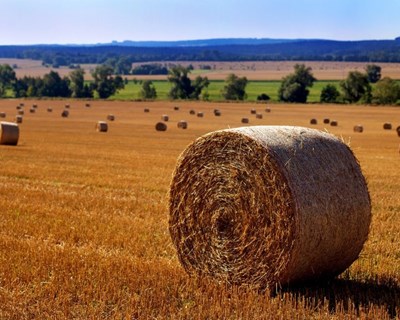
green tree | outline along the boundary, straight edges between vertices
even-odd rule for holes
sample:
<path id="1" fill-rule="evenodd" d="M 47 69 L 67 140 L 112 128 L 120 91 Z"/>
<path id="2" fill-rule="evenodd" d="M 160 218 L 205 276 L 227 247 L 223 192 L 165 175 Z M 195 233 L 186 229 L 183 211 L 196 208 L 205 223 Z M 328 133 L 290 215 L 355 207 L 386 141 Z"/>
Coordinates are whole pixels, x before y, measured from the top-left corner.
<path id="1" fill-rule="evenodd" d="M 94 81 L 93 87 L 97 92 L 100 98 L 105 99 L 116 93 L 118 90 L 124 88 L 124 83 L 122 77 L 118 76 L 114 78 L 113 75 L 113 68 L 109 65 L 104 65 L 104 64 L 96 67 L 92 74 Z"/>
<path id="2" fill-rule="evenodd" d="M 43 85 L 41 89 L 41 94 L 42 96 L 53 97 L 68 97 L 72 94 L 69 88 L 69 79 L 65 77 L 63 78 L 62 79 L 58 73 L 54 71 L 50 71 L 49 73 L 44 75 L 43 80 Z"/>
<path id="3" fill-rule="evenodd" d="M 329 84 L 326 85 L 326 86 L 322 88 L 320 98 L 320 102 L 327 103 L 333 103 L 337 102 L 338 98 L 340 95 L 340 93 L 335 85 Z"/>
<path id="4" fill-rule="evenodd" d="M 85 97 L 84 94 L 84 85 L 85 87 L 84 79 L 85 70 L 78 68 L 69 73 L 70 82 L 71 96 L 74 98 L 80 98 Z"/>
<path id="5" fill-rule="evenodd" d="M 154 99 L 157 97 L 157 93 L 152 81 L 148 80 L 146 80 L 142 83 L 142 87 L 140 92 L 139 95 L 142 99 Z"/>
<path id="6" fill-rule="evenodd" d="M 199 96 L 204 88 L 208 87 L 209 83 L 208 78 L 199 76 L 195 78 L 193 85 L 191 80 L 188 76 L 190 70 L 182 66 L 175 66 L 169 70 L 168 81 L 172 83 L 171 89 L 169 93 L 169 97 L 173 99 L 199 99 Z"/>
<path id="7" fill-rule="evenodd" d="M 388 77 L 385 77 L 377 82 L 376 86 L 374 87 L 372 100 L 374 103 L 383 104 L 393 104 L 397 102 L 400 98 L 400 87 L 398 83 L 394 80 Z"/>
<path id="8" fill-rule="evenodd" d="M 347 78 L 340 83 L 340 86 L 343 92 L 343 97 L 344 101 L 351 103 L 361 102 L 368 103 L 371 101 L 371 87 L 367 75 L 362 73 L 358 71 L 352 71 L 348 74 Z"/>
<path id="9" fill-rule="evenodd" d="M 365 70 L 367 75 L 368 80 L 370 83 L 374 83 L 378 82 L 381 78 L 381 67 L 377 65 L 373 64 L 372 64 L 365 66 Z"/>
<path id="10" fill-rule="evenodd" d="M 229 74 L 226 79 L 225 81 L 226 85 L 224 87 L 221 91 L 222 96 L 227 100 L 243 100 L 247 97 L 245 89 L 247 85 L 248 81 L 246 77 L 238 77 L 237 75 L 233 74 Z"/>
<path id="11" fill-rule="evenodd" d="M 311 68 L 307 67 L 303 64 L 296 64 L 294 67 L 294 73 L 287 76 L 282 79 L 282 82 L 278 92 L 279 101 L 289 102 L 306 103 L 309 92 L 308 88 L 313 86 L 313 85 L 316 80 L 311 72 Z"/>
<path id="12" fill-rule="evenodd" d="M 6 93 L 7 88 L 12 88 L 12 86 L 16 79 L 16 75 L 15 72 L 10 65 L 6 64 L 0 64 L 0 97 L 3 97 Z"/>

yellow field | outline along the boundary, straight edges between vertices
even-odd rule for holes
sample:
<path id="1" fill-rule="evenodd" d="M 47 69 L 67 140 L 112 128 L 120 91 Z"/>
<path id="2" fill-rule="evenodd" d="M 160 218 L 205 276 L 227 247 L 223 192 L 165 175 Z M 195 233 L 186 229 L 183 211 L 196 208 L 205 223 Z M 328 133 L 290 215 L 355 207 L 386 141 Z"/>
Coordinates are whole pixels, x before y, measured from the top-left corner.
<path id="1" fill-rule="evenodd" d="M 382 130 L 383 122 L 391 122 L 395 128 L 400 124 L 400 109 L 393 107 L 302 105 L 269 105 L 271 113 L 264 112 L 265 105 L 257 104 L 182 102 L 113 102 L 93 101 L 88 109 L 83 101 L 42 101 L 1 100 L 0 112 L 6 112 L 8 116 L 0 121 L 13 121 L 18 103 L 24 102 L 26 112 L 20 128 L 20 140 L 17 147 L 0 145 L 0 319 L 358 319 L 386 319 L 400 317 L 400 169 L 399 138 L 394 130 Z M 370 236 L 360 257 L 339 279 L 330 282 L 268 292 L 260 292 L 189 278 L 179 264 L 169 236 L 167 198 L 169 184 L 177 157 L 187 144 L 197 137 L 210 131 L 239 126 L 241 117 L 250 117 L 250 125 L 290 125 L 309 126 L 311 117 L 319 120 L 315 128 L 327 130 L 349 142 L 359 161 L 369 184 L 373 214 Z M 109 133 L 95 132 L 95 122 L 105 119 L 111 112 L 117 119 L 109 124 Z M 156 132 L 154 128 L 163 113 L 170 116 L 167 132 Z M 325 117 L 338 121 L 339 127 L 327 127 L 321 123 Z M 60 116 L 66 102 L 71 105 L 69 119 Z M 178 120 L 188 120 L 188 130 L 177 129 Z M 189 114 L 189 109 L 205 112 L 204 119 Z M 355 124 L 364 125 L 364 133 L 352 133 Z M 249 111 L 255 107 L 264 117 L 258 120 Z M 35 103 L 39 106 L 35 114 L 29 113 L 29 107 Z M 222 117 L 214 117 L 213 108 L 221 109 Z M 53 107 L 53 113 L 46 112 L 47 107 Z M 180 106 L 180 111 L 174 111 L 173 106 Z M 150 113 L 142 112 L 148 106 Z"/>

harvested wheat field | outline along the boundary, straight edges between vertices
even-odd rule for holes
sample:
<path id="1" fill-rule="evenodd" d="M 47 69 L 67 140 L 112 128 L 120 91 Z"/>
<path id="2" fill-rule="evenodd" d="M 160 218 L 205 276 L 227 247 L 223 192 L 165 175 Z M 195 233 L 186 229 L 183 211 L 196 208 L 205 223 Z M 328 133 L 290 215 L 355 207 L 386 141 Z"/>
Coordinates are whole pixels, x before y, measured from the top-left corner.
<path id="1" fill-rule="evenodd" d="M 382 124 L 389 121 L 395 128 L 400 125 L 400 109 L 392 107 L 267 104 L 272 112 L 265 112 L 266 106 L 261 104 L 182 102 L 122 102 L 90 101 L 90 108 L 85 107 L 86 101 L 44 100 L 35 101 L 1 100 L 0 109 L 7 114 L 4 121 L 14 122 L 17 104 L 23 102 L 27 111 L 33 103 L 39 105 L 35 113 L 25 112 L 23 123 L 19 124 L 18 146 L 0 145 L 0 319 L 391 319 L 400 317 L 400 168 L 399 139 L 396 130 L 383 130 Z M 312 128 L 330 132 L 349 145 L 357 158 L 368 185 L 372 208 L 369 236 L 357 260 L 336 279 L 259 289 L 189 275 L 181 265 L 169 231 L 168 195 L 173 172 L 182 151 L 197 138 L 212 131 L 240 127 L 242 117 L 247 117 L 250 125 L 277 125 L 311 127 L 310 118 L 319 120 Z M 115 114 L 115 121 L 110 122 L 108 134 L 98 134 L 92 125 L 109 113 Z M 169 114 L 168 129 L 164 133 L 153 128 L 163 114 Z M 67 102 L 72 106 L 69 118 L 59 117 Z M 336 128 L 322 122 L 326 117 L 338 121 Z M 177 127 L 182 118 L 190 124 L 185 131 Z M 353 132 L 354 125 L 363 124 L 363 134 Z M 250 113 L 251 108 L 264 115 L 262 120 Z M 204 112 L 204 118 L 190 113 L 191 109 Z M 221 116 L 214 117 L 214 109 L 221 110 Z M 52 114 L 46 111 L 50 105 L 53 109 Z M 178 105 L 180 110 L 171 112 Z"/>

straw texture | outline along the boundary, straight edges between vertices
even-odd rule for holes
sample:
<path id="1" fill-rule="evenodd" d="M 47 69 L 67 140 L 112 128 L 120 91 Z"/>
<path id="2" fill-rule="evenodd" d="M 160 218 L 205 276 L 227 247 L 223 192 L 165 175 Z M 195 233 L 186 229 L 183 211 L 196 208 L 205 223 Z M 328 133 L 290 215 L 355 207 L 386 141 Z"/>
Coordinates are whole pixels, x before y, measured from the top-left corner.
<path id="1" fill-rule="evenodd" d="M 16 145 L 18 144 L 19 136 L 19 128 L 17 124 L 16 123 L 8 122 L 0 122 L 0 145 Z"/>
<path id="2" fill-rule="evenodd" d="M 281 285 L 335 276 L 345 270 L 358 256 L 368 235 L 371 216 L 370 199 L 366 183 L 357 160 L 348 146 L 330 134 L 309 128 L 281 126 L 253 126 L 212 132 L 194 141 L 179 157 L 171 183 L 169 202 L 170 215 L 169 230 L 181 264 L 190 275 L 203 276 L 233 284 L 240 284 L 259 287 Z"/>

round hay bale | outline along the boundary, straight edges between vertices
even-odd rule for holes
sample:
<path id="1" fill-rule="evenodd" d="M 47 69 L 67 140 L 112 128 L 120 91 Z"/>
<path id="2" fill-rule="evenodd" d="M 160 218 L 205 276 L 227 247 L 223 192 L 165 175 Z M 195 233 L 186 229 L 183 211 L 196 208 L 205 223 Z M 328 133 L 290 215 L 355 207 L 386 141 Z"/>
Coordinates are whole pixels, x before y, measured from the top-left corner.
<path id="1" fill-rule="evenodd" d="M 6 113 L 4 112 L 0 112 L 0 118 L 5 118 L 6 117 Z"/>
<path id="2" fill-rule="evenodd" d="M 150 111 L 150 109 L 146 108 L 144 110 L 145 113 L 149 113 Z"/>
<path id="3" fill-rule="evenodd" d="M 23 117 L 20 115 L 16 115 L 15 119 L 15 123 L 18 123 L 19 124 L 23 122 Z"/>
<path id="4" fill-rule="evenodd" d="M 24 110 L 18 110 L 17 114 L 18 112 L 18 115 L 24 115 Z"/>
<path id="5" fill-rule="evenodd" d="M 108 126 L 107 122 L 103 121 L 98 121 L 96 125 L 96 131 L 99 132 L 107 132 L 108 130 Z"/>
<path id="6" fill-rule="evenodd" d="M 47 112 L 51 113 L 52 111 L 53 113 L 53 109 L 50 107 L 48 107 L 47 110 Z"/>
<path id="7" fill-rule="evenodd" d="M 214 109 L 214 115 L 217 116 L 221 116 L 221 111 L 218 109 Z"/>
<path id="8" fill-rule="evenodd" d="M 353 131 L 357 133 L 362 133 L 363 131 L 363 126 L 361 125 L 356 125 L 353 127 Z"/>
<path id="9" fill-rule="evenodd" d="M 398 135 L 400 138 L 400 127 L 399 125 L 396 129 Z"/>
<path id="10" fill-rule="evenodd" d="M 107 116 L 107 120 L 111 121 L 115 121 L 115 115 L 111 114 L 110 114 L 108 115 Z"/>
<path id="11" fill-rule="evenodd" d="M 91 106 L 90 103 L 87 103 L 86 102 L 85 107 L 89 108 Z"/>
<path id="12" fill-rule="evenodd" d="M 23 107 L 19 105 L 17 107 L 16 105 L 16 110 L 21 110 Z"/>
<path id="13" fill-rule="evenodd" d="M 263 115 L 259 113 L 257 113 L 256 116 L 257 119 L 262 119 L 263 117 Z"/>
<path id="14" fill-rule="evenodd" d="M 162 115 L 161 119 L 166 122 L 169 121 L 169 116 L 167 115 Z"/>
<path id="15" fill-rule="evenodd" d="M 33 104 L 32 107 L 33 109 L 37 109 L 38 108 L 37 104 Z"/>
<path id="16" fill-rule="evenodd" d="M 338 126 L 338 122 L 336 120 L 332 120 L 330 123 L 331 126 Z"/>
<path id="17" fill-rule="evenodd" d="M 17 124 L 16 123 L 8 122 L 0 122 L 0 145 L 16 145 L 18 144 L 19 136 L 19 128 Z"/>
<path id="18" fill-rule="evenodd" d="M 24 103 L 20 103 L 19 106 L 24 107 Z"/>
<path id="19" fill-rule="evenodd" d="M 61 116 L 65 118 L 69 117 L 69 111 L 67 110 L 63 110 L 63 113 L 62 111 Z"/>
<path id="20" fill-rule="evenodd" d="M 177 126 L 178 128 L 187 129 L 188 125 L 187 121 L 183 120 L 180 120 L 177 124 Z"/>
<path id="21" fill-rule="evenodd" d="M 253 126 L 217 131 L 198 138 L 180 155 L 171 182 L 169 196 L 169 230 L 181 264 L 189 274 L 207 277 L 233 284 L 241 284 L 259 287 L 281 285 L 336 276 L 349 267 L 358 256 L 368 236 L 371 214 L 370 199 L 366 182 L 357 160 L 348 146 L 332 135 L 315 129 L 284 126 Z"/>
<path id="22" fill-rule="evenodd" d="M 247 118 L 242 118 L 241 120 L 241 124 L 242 123 L 246 124 L 249 123 L 249 119 Z"/>
<path id="23" fill-rule="evenodd" d="M 165 131 L 167 130 L 167 126 L 166 124 L 162 122 L 158 122 L 155 127 L 156 131 Z"/>
<path id="24" fill-rule="evenodd" d="M 65 107 L 65 109 L 70 109 L 70 105 L 68 104 L 66 104 Z"/>
<path id="25" fill-rule="evenodd" d="M 324 118 L 323 121 L 324 124 L 329 124 L 330 123 L 330 119 L 328 118 Z"/>
<path id="26" fill-rule="evenodd" d="M 196 113 L 196 111 L 192 109 L 188 112 L 192 115 L 195 115 Z"/>
<path id="27" fill-rule="evenodd" d="M 174 110 L 177 111 L 179 111 L 179 106 L 174 106 Z"/>
<path id="28" fill-rule="evenodd" d="M 271 111 L 271 110 L 268 106 L 265 110 L 265 112 L 270 113 Z"/>
<path id="29" fill-rule="evenodd" d="M 250 112 L 252 114 L 256 114 L 257 113 L 256 109 L 251 109 Z"/>
<path id="30" fill-rule="evenodd" d="M 197 117 L 203 118 L 204 117 L 204 113 L 202 112 L 198 112 L 197 115 Z"/>
<path id="31" fill-rule="evenodd" d="M 391 130 L 392 128 L 392 124 L 390 123 L 384 123 L 383 125 L 383 129 L 386 130 Z"/>
<path id="32" fill-rule="evenodd" d="M 314 118 L 310 120 L 310 124 L 313 125 L 317 125 L 318 122 L 317 119 Z"/>
<path id="33" fill-rule="evenodd" d="M 29 113 L 35 113 L 36 111 L 36 109 L 35 108 L 31 108 L 29 111 L 31 112 Z"/>

